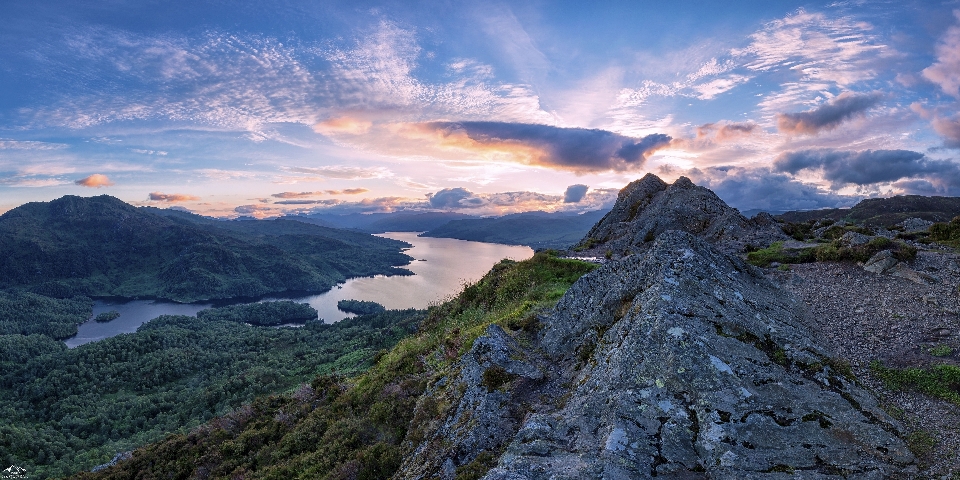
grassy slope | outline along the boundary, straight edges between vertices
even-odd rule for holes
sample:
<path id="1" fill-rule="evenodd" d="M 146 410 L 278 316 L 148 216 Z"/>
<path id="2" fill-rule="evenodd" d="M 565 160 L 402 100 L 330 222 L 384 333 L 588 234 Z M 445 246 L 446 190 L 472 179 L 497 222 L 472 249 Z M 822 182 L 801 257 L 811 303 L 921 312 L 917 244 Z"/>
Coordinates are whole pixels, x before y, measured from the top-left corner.
<path id="1" fill-rule="evenodd" d="M 214 478 L 318 479 L 323 478 L 387 478 L 400 466 L 402 439 L 415 434 L 428 418 L 414 418 L 414 408 L 428 384 L 450 372 L 456 361 L 493 322 L 520 336 L 536 325 L 536 314 L 552 306 L 578 277 L 596 267 L 587 263 L 556 258 L 541 252 L 525 262 L 503 261 L 453 300 L 432 309 L 418 332 L 384 353 L 369 371 L 352 379 L 334 376 L 320 376 L 295 395 L 262 397 L 249 405 L 185 434 L 170 435 L 163 441 L 135 451 L 133 458 L 98 474 L 84 473 L 75 478 L 142 479 L 187 478 L 193 475 Z"/>
<path id="2" fill-rule="evenodd" d="M 185 213 L 136 208 L 109 196 L 85 198 L 68 196 L 50 202 L 28 203 L 5 213 L 0 218 L 0 288 L 27 286 L 37 293 L 56 297 L 89 296 L 153 297 L 180 301 L 257 296 L 288 291 L 324 291 L 349 277 L 406 272 L 395 267 L 411 260 L 400 251 L 407 243 L 286 220 L 270 221 L 222 222 Z"/>

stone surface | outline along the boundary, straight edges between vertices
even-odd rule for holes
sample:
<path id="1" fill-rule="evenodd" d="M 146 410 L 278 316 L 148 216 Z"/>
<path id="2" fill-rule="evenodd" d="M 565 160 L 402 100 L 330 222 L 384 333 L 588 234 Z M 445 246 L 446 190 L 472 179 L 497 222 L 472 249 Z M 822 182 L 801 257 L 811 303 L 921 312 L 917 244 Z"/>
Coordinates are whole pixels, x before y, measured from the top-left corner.
<path id="1" fill-rule="evenodd" d="M 889 250 L 883 250 L 873 255 L 864 265 L 864 270 L 873 273 L 881 274 L 889 270 L 898 264 L 900 262 L 893 256 L 893 252 Z"/>
<path id="2" fill-rule="evenodd" d="M 645 253 L 612 262 L 581 278 L 564 296 L 553 311 L 541 318 L 542 327 L 535 342 L 522 345 L 503 329 L 491 327 L 462 359 L 455 377 L 432 390 L 433 398 L 452 404 L 406 458 L 398 478 L 448 477 L 446 472 L 474 461 L 481 452 L 497 452 L 497 466 L 487 473 L 486 479 L 647 478 L 787 478 L 790 471 L 806 478 L 895 478 L 915 472 L 915 459 L 897 435 L 899 428 L 869 394 L 829 367 L 832 353 L 814 340 L 804 321 L 803 307 L 791 295 L 764 279 L 762 272 L 682 231 L 666 231 L 657 236 Z"/>
<path id="3" fill-rule="evenodd" d="M 918 218 L 911 218 L 899 223 L 899 225 L 903 226 L 905 232 L 912 232 L 927 231 L 934 222 L 925 220 Z"/>
<path id="4" fill-rule="evenodd" d="M 842 245 L 849 246 L 856 246 L 865 244 L 869 242 L 873 237 L 852 231 L 849 231 L 840 237 L 839 241 Z"/>
<path id="5" fill-rule="evenodd" d="M 727 205 L 709 189 L 694 185 L 687 177 L 680 177 L 674 184 L 667 184 L 653 174 L 648 174 L 641 179 L 631 183 L 622 189 L 613 208 L 587 235 L 575 249 L 594 251 L 601 255 L 608 251 L 617 255 L 625 255 L 645 250 L 658 235 L 670 230 L 680 230 L 688 232 L 712 242 L 722 242 L 721 247 L 732 252 L 740 252 L 745 245 L 766 246 L 775 241 L 788 239 L 770 215 L 758 215 L 751 219 L 744 217 L 738 210 Z"/>

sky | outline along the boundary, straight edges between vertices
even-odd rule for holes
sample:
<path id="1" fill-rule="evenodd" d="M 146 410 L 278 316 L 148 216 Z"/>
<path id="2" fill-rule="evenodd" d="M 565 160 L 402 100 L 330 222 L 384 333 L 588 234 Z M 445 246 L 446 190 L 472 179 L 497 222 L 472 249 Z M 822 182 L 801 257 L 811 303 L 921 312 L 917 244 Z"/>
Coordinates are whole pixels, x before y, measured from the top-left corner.
<path id="1" fill-rule="evenodd" d="M 133 204 L 182 209 L 218 217 L 445 210 L 486 216 L 532 210 L 582 212 L 610 206 L 622 186 L 651 172 L 671 183 L 681 175 L 712 189 L 733 207 L 776 211 L 851 206 L 863 198 L 904 194 L 960 196 L 960 1 L 595 1 L 325 1 L 41 0 L 0 4 L 0 213 L 30 201 L 47 201 L 66 195 L 111 195 Z"/>

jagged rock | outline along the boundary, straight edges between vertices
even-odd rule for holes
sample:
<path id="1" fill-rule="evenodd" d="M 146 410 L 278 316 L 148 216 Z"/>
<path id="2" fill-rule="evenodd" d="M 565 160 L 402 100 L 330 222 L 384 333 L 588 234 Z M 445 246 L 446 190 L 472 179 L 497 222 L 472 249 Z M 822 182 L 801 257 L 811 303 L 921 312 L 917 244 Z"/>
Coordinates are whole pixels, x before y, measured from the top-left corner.
<path id="1" fill-rule="evenodd" d="M 892 478 L 916 472 L 915 459 L 898 436 L 900 426 L 877 406 L 876 399 L 829 366 L 831 353 L 815 341 L 803 322 L 803 307 L 789 294 L 770 283 L 758 270 L 683 231 L 666 231 L 657 236 L 646 253 L 610 263 L 579 279 L 550 313 L 540 318 L 542 328 L 533 344 L 519 345 L 503 329 L 491 327 L 460 362 L 458 375 L 432 391 L 432 396 L 453 404 L 405 459 L 397 478 L 439 477 L 484 455 L 494 455 L 497 464 L 484 479 L 673 478 L 780 478 L 787 472 L 803 473 L 804 478 Z M 492 368 L 504 381 L 491 385 L 483 379 Z"/>
<path id="2" fill-rule="evenodd" d="M 840 237 L 839 241 L 842 245 L 849 246 L 856 246 L 865 244 L 869 242 L 873 237 L 856 232 L 850 230 Z"/>
<path id="3" fill-rule="evenodd" d="M 873 255 L 863 266 L 864 270 L 874 273 L 881 274 L 889 270 L 898 264 L 900 262 L 893 256 L 893 252 L 889 250 L 883 250 Z"/>
<path id="4" fill-rule="evenodd" d="M 748 243 L 766 246 L 774 241 L 788 239 L 770 215 L 758 215 L 751 219 L 744 218 L 737 209 L 730 207 L 709 189 L 694 185 L 687 177 L 681 177 L 670 186 L 653 174 L 648 174 L 641 179 L 633 182 L 620 191 L 617 202 L 609 213 L 597 223 L 575 249 L 596 251 L 602 253 L 608 250 L 619 255 L 625 255 L 646 249 L 657 236 L 669 230 L 683 230 L 713 242 L 723 241 L 723 248 L 732 251 L 740 251 Z"/>
<path id="5" fill-rule="evenodd" d="M 912 232 L 927 231 L 934 222 L 925 220 L 918 218 L 910 218 L 903 221 L 898 224 L 903 227 L 905 232 Z"/>

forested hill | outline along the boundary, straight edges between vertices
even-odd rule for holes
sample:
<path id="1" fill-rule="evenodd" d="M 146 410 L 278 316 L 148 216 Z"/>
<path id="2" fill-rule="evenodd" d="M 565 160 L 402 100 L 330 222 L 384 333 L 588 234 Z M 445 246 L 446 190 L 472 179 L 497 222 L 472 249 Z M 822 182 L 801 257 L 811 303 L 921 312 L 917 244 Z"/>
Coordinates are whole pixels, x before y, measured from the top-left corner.
<path id="1" fill-rule="evenodd" d="M 454 220 L 424 233 L 420 236 L 446 238 L 516 245 L 526 245 L 536 249 L 556 248 L 561 249 L 576 243 L 605 215 L 607 211 L 591 211 L 579 215 L 563 213 L 529 212 L 508 215 L 492 218 Z"/>
<path id="2" fill-rule="evenodd" d="M 181 301 L 250 297 L 286 292 L 321 292 L 350 277 L 410 273 L 398 267 L 412 260 L 400 251 L 410 244 L 365 234 L 286 220 L 256 221 L 221 221 L 183 212 L 135 207 L 110 196 L 86 197 L 68 196 L 49 202 L 32 202 L 6 212 L 0 218 L 0 288 L 25 287 L 37 293 L 56 297 L 89 296 L 152 297 Z"/>
<path id="3" fill-rule="evenodd" d="M 835 220 L 844 220 L 859 223 L 880 226 L 890 226 L 907 219 L 915 217 L 934 222 L 946 222 L 960 214 L 960 197 L 925 196 L 915 195 L 900 195 L 887 198 L 875 198 L 862 200 L 852 208 L 844 209 L 837 208 L 805 211 L 790 211 L 776 216 L 781 220 L 789 222 L 803 222 L 827 218 Z"/>

